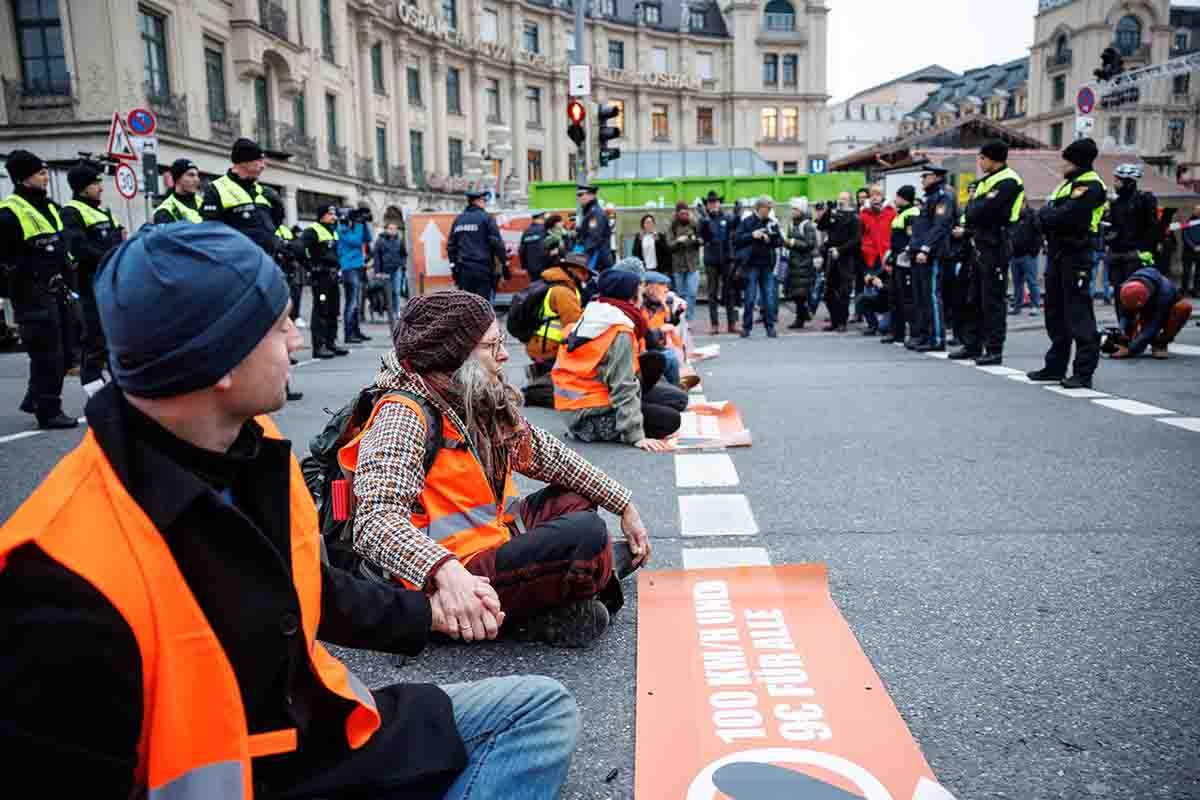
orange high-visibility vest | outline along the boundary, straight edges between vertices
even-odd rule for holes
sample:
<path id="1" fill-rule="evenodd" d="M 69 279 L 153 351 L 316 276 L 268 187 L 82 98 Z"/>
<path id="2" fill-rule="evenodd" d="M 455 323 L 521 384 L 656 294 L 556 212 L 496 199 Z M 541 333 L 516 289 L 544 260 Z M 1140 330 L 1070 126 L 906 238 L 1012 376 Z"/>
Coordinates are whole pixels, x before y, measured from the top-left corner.
<path id="1" fill-rule="evenodd" d="M 640 350 L 640 345 L 632 328 L 622 325 L 612 325 L 599 336 L 571 351 L 565 346 L 559 347 L 554 368 L 551 373 L 554 390 L 555 410 L 572 410 L 611 407 L 611 397 L 607 386 L 598 376 L 598 365 L 618 335 L 628 335 L 633 341 L 635 374 L 641 370 L 637 356 Z"/>
<path id="2" fill-rule="evenodd" d="M 298 745 L 295 728 L 250 735 L 234 668 L 192 594 L 161 534 L 125 488 L 90 430 L 79 447 L 63 459 L 35 492 L 0 530 L 0 567 L 10 551 L 29 542 L 95 587 L 124 618 L 136 638 L 142 662 L 143 708 L 136 779 L 145 797 L 178 800 L 207 800 L 214 797 L 252 799 L 251 758 L 295 751 Z M 296 460 L 292 457 L 290 471 L 291 563 L 311 668 L 326 690 L 354 704 L 345 719 L 345 736 L 350 748 L 361 748 L 379 727 L 380 717 L 368 688 L 315 639 L 321 608 L 320 548 L 317 515 Z M 258 420 L 270 438 L 283 438 L 271 421 L 264 417 Z"/>
<path id="3" fill-rule="evenodd" d="M 519 498 L 510 468 L 505 478 L 504 497 L 496 498 L 489 479 L 464 434 L 449 415 L 443 414 L 443 441 L 427 474 L 419 500 L 411 515 L 412 524 L 466 563 L 481 552 L 503 545 L 511 538 L 510 523 Z M 351 495 L 361 442 L 381 409 L 390 402 L 404 404 L 424 420 L 424 413 L 416 399 L 400 394 L 387 394 L 378 402 L 361 431 L 338 452 L 338 462 L 351 484 Z"/>
<path id="4" fill-rule="evenodd" d="M 647 322 L 648 329 L 659 330 L 669 323 L 670 319 L 666 308 L 659 308 L 652 316 L 647 309 L 643 308 L 642 313 Z M 666 343 L 674 349 L 682 351 L 682 340 L 677 329 L 666 334 Z"/>

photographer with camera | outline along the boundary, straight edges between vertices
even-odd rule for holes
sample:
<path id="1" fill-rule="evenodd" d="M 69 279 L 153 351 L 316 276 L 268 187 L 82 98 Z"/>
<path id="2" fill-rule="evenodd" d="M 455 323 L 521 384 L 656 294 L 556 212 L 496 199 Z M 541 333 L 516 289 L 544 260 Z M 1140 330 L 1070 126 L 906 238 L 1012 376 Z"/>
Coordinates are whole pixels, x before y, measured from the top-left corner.
<path id="1" fill-rule="evenodd" d="M 762 304 L 764 321 L 768 338 L 777 338 L 776 323 L 778 292 L 774 273 L 777 257 L 777 249 L 783 246 L 783 239 L 778 222 L 771 217 L 773 199 L 765 195 L 758 198 L 754 205 L 754 213 L 741 221 L 734 237 L 735 258 L 738 271 L 747 279 L 741 338 L 749 338 L 753 327 L 756 299 Z"/>
<path id="2" fill-rule="evenodd" d="M 345 292 L 343 315 L 344 337 L 346 343 L 359 343 L 369 341 L 371 337 L 364 334 L 361 329 L 361 312 L 368 279 L 367 272 L 368 265 L 366 254 L 373 240 L 370 224 L 373 220 L 372 212 L 361 204 L 358 209 L 344 209 L 338 220 L 337 254 L 341 267 L 341 278 Z"/>
<path id="3" fill-rule="evenodd" d="M 470 292 L 492 302 L 498 282 L 497 263 L 501 265 L 500 270 L 505 280 L 510 276 L 506 250 L 496 222 L 485 209 L 486 191 L 471 190 L 466 192 L 467 208 L 454 219 L 447 246 L 447 254 L 455 284 L 459 289 Z"/>
<path id="4" fill-rule="evenodd" d="M 849 316 L 850 297 L 856 276 L 862 241 L 862 227 L 860 217 L 849 192 L 843 192 L 839 195 L 837 205 L 832 209 L 820 208 L 817 213 L 817 228 L 826 233 L 824 268 L 825 272 L 825 302 L 830 314 L 830 320 L 823 330 L 845 332 Z"/>
<path id="5" fill-rule="evenodd" d="M 58 207 L 47 195 L 50 173 L 41 158 L 26 150 L 14 150 L 5 165 L 14 186 L 14 193 L 0 203 L 0 251 L 9 270 L 7 282 L 16 321 L 30 358 L 29 388 L 20 408 L 27 413 L 35 414 L 41 429 L 65 429 L 77 427 L 77 420 L 63 413 L 61 395 L 66 370 L 63 320 L 71 313 L 69 305 L 73 298 L 65 278 L 71 268 Z"/>
<path id="6" fill-rule="evenodd" d="M 306 229 L 298 239 L 298 246 L 306 262 L 312 284 L 313 306 L 311 330 L 312 334 L 313 358 L 328 359 L 349 354 L 348 350 L 337 346 L 339 291 L 338 280 L 341 269 L 338 253 L 339 232 L 337 222 L 337 206 L 329 205 L 319 209 L 318 222 Z"/>

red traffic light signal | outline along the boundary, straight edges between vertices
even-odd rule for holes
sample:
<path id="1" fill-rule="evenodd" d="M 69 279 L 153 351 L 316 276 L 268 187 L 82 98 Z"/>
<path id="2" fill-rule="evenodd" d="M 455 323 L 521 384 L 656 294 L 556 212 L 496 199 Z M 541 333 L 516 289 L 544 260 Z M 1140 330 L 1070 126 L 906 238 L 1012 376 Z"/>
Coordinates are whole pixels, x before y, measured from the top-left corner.
<path id="1" fill-rule="evenodd" d="M 567 109 L 567 115 L 569 120 L 576 125 L 582 124 L 586 116 L 586 110 L 582 102 L 574 99 L 569 102 Z"/>

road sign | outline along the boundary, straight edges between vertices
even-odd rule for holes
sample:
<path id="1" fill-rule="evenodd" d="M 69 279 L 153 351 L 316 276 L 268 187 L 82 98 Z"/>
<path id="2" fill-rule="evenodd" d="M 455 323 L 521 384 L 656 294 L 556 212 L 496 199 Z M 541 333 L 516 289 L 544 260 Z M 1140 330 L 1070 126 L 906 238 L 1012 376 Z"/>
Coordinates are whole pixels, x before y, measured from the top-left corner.
<path id="1" fill-rule="evenodd" d="M 132 199 L 137 195 L 138 183 L 136 174 L 128 163 L 122 163 L 117 166 L 115 173 L 115 182 L 118 193 L 126 199 Z"/>
<path id="2" fill-rule="evenodd" d="M 1075 117 L 1075 140 L 1087 138 L 1092 136 L 1095 126 L 1095 118 L 1092 116 L 1085 116 L 1081 115 Z"/>
<path id="3" fill-rule="evenodd" d="M 1090 115 L 1095 106 L 1096 102 L 1096 96 L 1093 90 L 1086 86 L 1078 90 L 1076 102 L 1078 112 L 1082 115 Z"/>
<path id="4" fill-rule="evenodd" d="M 158 138 L 155 136 L 145 136 L 143 137 L 137 137 L 132 139 L 136 151 L 140 153 L 142 157 L 149 155 L 158 155 Z"/>
<path id="5" fill-rule="evenodd" d="M 135 162 L 139 159 L 130 138 L 118 112 L 114 112 L 108 139 L 107 150 L 110 157 L 122 161 Z"/>
<path id="6" fill-rule="evenodd" d="M 811 158 L 809 164 L 809 174 L 824 174 L 827 169 L 827 160 L 822 158 Z"/>
<path id="7" fill-rule="evenodd" d="M 591 93 L 591 69 L 590 65 L 582 64 L 584 65 L 569 65 L 569 96 L 574 97 L 588 97 Z"/>
<path id="8" fill-rule="evenodd" d="M 127 123 L 129 131 L 135 135 L 140 136 L 149 136 L 153 135 L 156 129 L 156 116 L 148 109 L 139 107 L 132 110 L 127 114 Z"/>

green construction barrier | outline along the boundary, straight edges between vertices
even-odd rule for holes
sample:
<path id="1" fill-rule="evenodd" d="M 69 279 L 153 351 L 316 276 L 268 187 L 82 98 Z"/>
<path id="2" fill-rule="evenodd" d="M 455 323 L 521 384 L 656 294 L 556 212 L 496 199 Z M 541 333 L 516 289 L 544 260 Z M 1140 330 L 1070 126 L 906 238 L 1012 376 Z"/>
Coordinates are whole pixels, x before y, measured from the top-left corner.
<path id="1" fill-rule="evenodd" d="M 691 205 L 697 197 L 702 198 L 711 190 L 723 196 L 727 204 L 764 195 L 770 196 L 778 203 L 785 203 L 794 197 L 807 196 L 811 200 L 834 200 L 840 191 L 854 191 L 865 184 L 865 176 L 859 171 L 818 175 L 788 175 L 691 177 L 672 179 L 597 180 L 602 202 L 619 207 L 673 207 L 680 199 Z M 536 208 L 569 208 L 575 205 L 575 184 L 567 182 L 539 182 L 531 184 L 529 205 Z"/>

